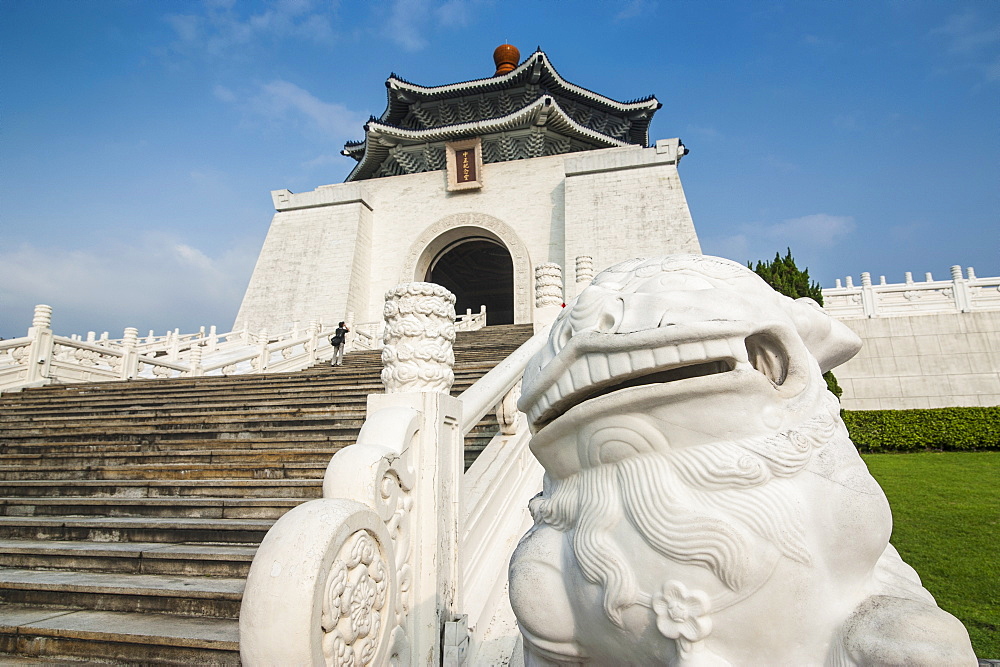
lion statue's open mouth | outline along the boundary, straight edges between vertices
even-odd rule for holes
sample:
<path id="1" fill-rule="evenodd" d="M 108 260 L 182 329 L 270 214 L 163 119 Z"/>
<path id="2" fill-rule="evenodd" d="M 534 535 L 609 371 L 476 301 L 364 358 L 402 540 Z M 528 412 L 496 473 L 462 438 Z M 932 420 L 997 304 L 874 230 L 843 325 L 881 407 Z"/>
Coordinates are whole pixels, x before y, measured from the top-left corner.
<path id="1" fill-rule="evenodd" d="M 959 622 L 939 608 L 888 542 L 892 522 L 885 497 L 857 454 L 840 419 L 838 401 L 827 390 L 821 374 L 855 355 L 861 340 L 809 299 L 793 300 L 774 291 L 748 268 L 727 260 L 696 254 L 624 262 L 601 273 L 554 321 L 547 344 L 526 367 L 519 404 L 534 433 L 529 447 L 545 468 L 545 491 L 530 504 L 536 526 L 524 537 L 511 562 L 510 597 L 524 637 L 528 664 L 873 664 L 958 664 L 972 656 L 967 635 Z"/>

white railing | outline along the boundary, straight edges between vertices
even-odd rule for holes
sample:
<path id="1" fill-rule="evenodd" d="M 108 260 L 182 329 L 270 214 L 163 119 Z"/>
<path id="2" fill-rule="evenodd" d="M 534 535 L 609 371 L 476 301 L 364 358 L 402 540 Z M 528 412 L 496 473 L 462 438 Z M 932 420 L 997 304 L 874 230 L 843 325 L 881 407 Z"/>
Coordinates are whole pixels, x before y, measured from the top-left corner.
<path id="1" fill-rule="evenodd" d="M 259 372 L 283 372 L 301 369 L 333 355 L 328 340 L 334 329 L 312 321 L 303 331 L 295 327 L 290 331 L 271 336 L 265 331 L 255 333 L 240 331 L 218 334 L 213 326 L 206 334 L 204 328 L 198 334 L 180 334 L 175 331 L 159 337 L 151 335 L 144 339 L 139 338 L 135 328 L 127 328 L 122 339 L 109 339 L 106 333 L 98 339 L 92 331 L 87 337 L 55 335 L 51 329 L 51 307 L 41 305 L 36 307 L 32 323 L 26 336 L 0 342 L 0 391 L 14 391 L 25 387 L 56 383 L 168 378 L 185 376 L 226 375 Z"/>
<path id="2" fill-rule="evenodd" d="M 355 350 L 380 350 L 383 346 L 384 321 L 349 325 L 351 331 L 347 337 L 347 351 Z M 473 313 L 470 308 L 465 314 L 457 316 L 455 322 L 455 332 L 464 332 L 478 330 L 486 326 L 486 308 L 484 304 L 478 313 Z"/>
<path id="3" fill-rule="evenodd" d="M 958 313 L 991 310 L 1000 310 L 1000 277 L 977 278 L 972 267 L 967 268 L 967 276 L 963 278 L 961 266 L 951 266 L 951 280 L 934 280 L 930 273 L 925 273 L 925 281 L 915 282 L 911 273 L 907 272 L 903 283 L 887 284 L 883 275 L 878 284 L 873 284 L 869 273 L 861 273 L 861 285 L 855 286 L 852 276 L 847 276 L 843 285 L 839 278 L 836 282 L 836 287 L 822 290 L 825 310 L 838 319 L 869 318 L 942 313 Z"/>
<path id="4" fill-rule="evenodd" d="M 112 340 L 105 331 L 99 338 L 93 331 L 86 335 L 58 336 L 51 331 L 51 307 L 38 305 L 27 336 L 0 342 L 0 392 L 14 391 L 27 387 L 48 384 L 215 375 L 288 372 L 299 370 L 333 357 L 329 341 L 336 328 L 313 321 L 303 329 L 295 322 L 291 330 L 275 334 L 242 330 L 219 334 L 213 325 L 207 332 L 203 326 L 198 333 L 181 334 L 177 329 L 157 337 L 151 330 L 146 338 L 139 338 L 136 328 L 127 328 L 122 338 Z M 353 326 L 346 342 L 346 351 L 381 349 L 384 323 L 363 323 Z M 469 312 L 456 320 L 456 331 L 470 331 L 485 326 L 486 313 L 484 306 L 479 314 Z"/>
<path id="5" fill-rule="evenodd" d="M 427 665 L 506 664 L 518 640 L 516 624 L 505 597 L 507 564 L 517 542 L 531 524 L 527 501 L 541 489 L 542 469 L 529 452 L 527 420 L 515 408 L 522 373 L 529 359 L 545 344 L 547 330 L 537 334 L 456 399 L 435 381 L 452 370 L 436 361 L 450 357 L 447 320 L 429 323 L 414 315 L 402 326 L 389 324 L 391 348 L 384 353 L 386 393 L 368 397 L 368 416 L 354 445 L 338 451 L 327 468 L 322 499 L 301 504 L 276 522 L 258 549 L 247 581 L 240 618 L 241 659 L 245 665 L 288 664 Z M 463 475 L 463 437 L 490 411 L 496 409 L 500 431 Z M 445 298 L 419 283 L 397 287 L 408 298 Z M 427 302 L 406 312 L 444 310 Z M 400 331 L 410 337 L 397 346 Z M 408 366 L 412 358 L 426 360 Z"/>

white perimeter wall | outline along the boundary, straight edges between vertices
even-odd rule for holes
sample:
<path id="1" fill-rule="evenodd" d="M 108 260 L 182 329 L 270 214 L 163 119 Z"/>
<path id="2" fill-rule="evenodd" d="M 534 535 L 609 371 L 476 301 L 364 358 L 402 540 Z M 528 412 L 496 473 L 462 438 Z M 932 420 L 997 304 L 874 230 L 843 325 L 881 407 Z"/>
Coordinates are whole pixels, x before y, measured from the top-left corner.
<path id="1" fill-rule="evenodd" d="M 833 370 L 843 390 L 842 404 L 845 409 L 897 409 L 1000 405 L 1000 310 L 980 312 L 951 313 L 840 320 L 862 337 L 863 346 L 856 358 Z"/>

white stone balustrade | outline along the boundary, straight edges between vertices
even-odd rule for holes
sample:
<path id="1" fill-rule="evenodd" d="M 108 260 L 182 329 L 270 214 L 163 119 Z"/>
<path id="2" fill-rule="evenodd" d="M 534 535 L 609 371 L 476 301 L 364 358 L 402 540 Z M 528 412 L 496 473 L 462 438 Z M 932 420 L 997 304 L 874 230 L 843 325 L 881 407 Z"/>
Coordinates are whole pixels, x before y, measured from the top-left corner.
<path id="1" fill-rule="evenodd" d="M 835 288 L 823 289 L 824 307 L 830 314 L 839 319 L 872 318 L 925 314 L 958 313 L 1000 309 L 1000 277 L 978 278 L 971 266 L 967 271 L 967 276 L 963 278 L 961 266 L 951 266 L 951 280 L 935 280 L 929 271 L 924 282 L 913 282 L 912 272 L 906 272 L 904 282 L 887 284 L 882 276 L 879 284 L 873 284 L 869 273 L 861 273 L 861 287 L 854 285 L 853 276 L 847 276 L 844 285 L 838 278 Z"/>
<path id="2" fill-rule="evenodd" d="M 203 326 L 198 333 L 182 334 L 176 329 L 162 336 L 151 333 L 140 340 L 136 328 L 128 327 L 122 338 L 110 339 L 106 331 L 98 338 L 93 331 L 85 336 L 56 336 L 51 329 L 52 308 L 40 304 L 36 309 L 26 336 L 0 342 L 0 393 L 45 384 L 116 380 L 170 378 L 185 376 L 242 374 L 253 372 L 286 372 L 298 370 L 330 357 L 332 351 L 328 342 L 334 328 L 312 320 L 304 332 L 295 323 L 291 330 L 276 334 L 261 332 L 253 334 L 245 330 L 219 334 L 214 326 L 206 332 Z"/>
<path id="3" fill-rule="evenodd" d="M 387 293 L 385 362 L 388 394 L 369 395 L 367 417 L 355 445 L 340 450 L 331 461 L 324 480 L 324 497 L 294 508 L 272 527 L 255 556 L 247 583 L 240 616 L 240 655 L 244 664 L 352 664 L 357 665 L 500 664 L 510 656 L 518 637 L 505 595 L 506 567 L 517 536 L 531 524 L 525 503 L 541 488 L 541 468 L 529 454 L 526 421 L 509 414 L 503 434 L 498 434 L 463 476 L 463 437 L 481 417 L 505 399 L 518 383 L 527 360 L 544 344 L 546 333 L 534 337 L 457 399 L 447 395 L 454 325 L 453 296 L 434 284 L 408 283 Z"/>

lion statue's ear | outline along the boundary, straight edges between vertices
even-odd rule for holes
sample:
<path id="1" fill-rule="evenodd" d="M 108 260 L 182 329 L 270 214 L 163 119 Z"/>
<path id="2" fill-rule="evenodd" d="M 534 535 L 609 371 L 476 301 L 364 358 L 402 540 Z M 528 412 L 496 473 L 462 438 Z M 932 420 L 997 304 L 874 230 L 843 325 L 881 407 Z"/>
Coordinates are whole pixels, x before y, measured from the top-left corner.
<path id="1" fill-rule="evenodd" d="M 790 312 L 798 332 L 807 348 L 819 364 L 821 371 L 825 373 L 852 358 L 860 350 L 862 343 L 858 335 L 845 325 L 827 314 L 815 300 L 806 297 L 793 300 L 790 305 Z"/>

